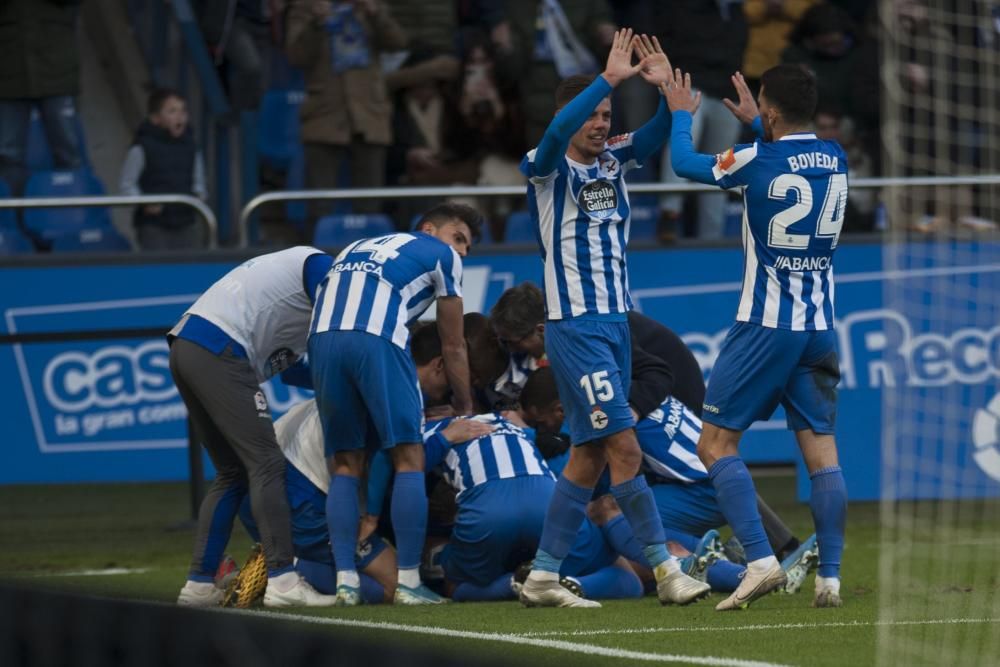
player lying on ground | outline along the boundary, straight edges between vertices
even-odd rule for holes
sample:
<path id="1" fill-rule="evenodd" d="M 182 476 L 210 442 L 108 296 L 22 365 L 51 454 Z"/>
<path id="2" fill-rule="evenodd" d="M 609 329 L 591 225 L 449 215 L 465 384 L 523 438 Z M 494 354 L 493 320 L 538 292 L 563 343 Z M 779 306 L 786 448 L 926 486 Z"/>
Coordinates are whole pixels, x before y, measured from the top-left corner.
<path id="1" fill-rule="evenodd" d="M 360 520 L 358 492 L 365 465 L 365 447 L 370 435 L 382 449 L 390 449 L 396 471 L 391 510 L 396 539 L 399 568 L 395 601 L 404 604 L 435 604 L 444 600 L 421 584 L 419 572 L 420 557 L 426 534 L 427 500 L 424 482 L 421 397 L 412 360 L 408 351 L 409 327 L 436 299 L 438 324 L 443 346 L 443 372 L 447 376 L 457 413 L 467 414 L 472 410 L 462 318 L 462 261 L 478 234 L 482 219 L 472 207 L 443 203 L 424 214 L 414 233 L 401 233 L 355 242 L 342 251 L 318 290 L 309 344 L 310 365 L 326 446 L 326 453 L 334 474 L 327 499 L 327 513 L 337 572 L 337 603 L 346 607 L 361 603 L 360 580 L 353 565 Z"/>
<path id="2" fill-rule="evenodd" d="M 737 586 L 746 568 L 723 559 L 717 531 L 726 524 L 704 466 L 697 457 L 696 446 L 702 427 L 702 421 L 677 399 L 668 396 L 657 409 L 637 422 L 636 431 L 643 458 L 641 470 L 650 482 L 667 542 L 674 542 L 699 558 L 686 561 L 686 573 L 708 582 L 715 591 L 733 591 Z M 541 432 L 560 432 L 563 420 L 563 409 L 551 371 L 543 367 L 530 376 L 521 395 L 523 416 L 526 422 Z M 810 538 L 786 559 L 781 565 L 792 574 L 787 590 L 796 593 L 811 567 L 815 565 L 814 538 Z M 625 524 L 613 534 L 612 547 L 635 563 L 643 563 L 641 550 Z M 602 524 L 621 514 L 610 495 L 593 502 L 589 514 Z M 558 464 L 558 457 L 549 461 Z M 599 484 L 598 494 L 604 490 Z"/>
<path id="3" fill-rule="evenodd" d="M 840 606 L 840 568 L 846 517 L 847 493 L 834 438 L 837 385 L 840 377 L 834 322 L 832 259 L 844 218 L 848 192 L 846 156 L 838 143 L 819 139 L 808 129 L 817 104 L 815 77 L 799 66 L 781 65 L 762 74 L 758 108 L 740 74 L 733 75 L 739 103 L 726 102 L 731 111 L 744 123 L 757 123 L 764 140 L 737 146 L 715 157 L 694 152 L 689 128 L 701 96 L 692 92 L 690 77 L 676 73 L 673 81 L 660 86 L 673 113 L 671 158 L 676 174 L 704 183 L 739 189 L 743 192 L 745 269 L 737 320 L 722 344 L 706 394 L 703 430 L 697 452 L 710 474 L 721 510 L 746 550 L 749 570 L 736 592 L 717 606 L 718 610 L 741 608 L 785 583 L 786 578 L 768 542 L 754 501 L 754 484 L 738 452 L 739 437 L 755 421 L 768 419 L 780 402 L 786 409 L 789 429 L 794 430 L 812 481 L 810 505 L 815 523 L 820 559 L 814 602 L 815 607 Z"/>

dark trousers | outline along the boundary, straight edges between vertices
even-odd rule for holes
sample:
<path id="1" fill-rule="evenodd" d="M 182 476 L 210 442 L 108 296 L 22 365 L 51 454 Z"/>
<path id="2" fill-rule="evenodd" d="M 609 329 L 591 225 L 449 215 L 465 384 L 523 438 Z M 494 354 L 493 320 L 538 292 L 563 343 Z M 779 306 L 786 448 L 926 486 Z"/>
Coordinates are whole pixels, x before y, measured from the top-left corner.
<path id="1" fill-rule="evenodd" d="M 35 99 L 0 99 L 0 177 L 7 182 L 15 196 L 21 193 L 27 178 L 26 155 L 30 116 L 33 106 L 38 108 L 47 140 L 49 144 L 55 169 L 74 169 L 82 165 L 81 138 L 78 131 L 74 98 L 68 95 Z"/>
<path id="2" fill-rule="evenodd" d="M 350 171 L 350 188 L 371 188 L 382 187 L 385 182 L 386 147 L 367 143 L 356 136 L 349 145 L 339 145 L 312 143 L 305 143 L 306 177 L 307 189 L 337 189 L 338 177 L 343 164 L 348 164 Z M 312 201 L 310 208 L 305 241 L 311 244 L 316 221 L 333 210 L 334 201 Z M 380 212 L 381 201 L 377 199 L 359 199 L 351 202 L 352 212 L 364 214 Z"/>
<path id="3" fill-rule="evenodd" d="M 270 572 L 292 565 L 293 553 L 289 508 L 285 485 L 285 459 L 278 445 L 269 411 L 255 374 L 247 360 L 234 356 L 227 351 L 217 355 L 188 340 L 174 339 L 170 351 L 170 369 L 179 392 L 187 407 L 195 437 L 205 446 L 217 472 L 200 509 L 190 574 L 205 577 L 215 575 L 242 500 L 249 493 L 252 511 L 260 530 L 262 545 Z"/>

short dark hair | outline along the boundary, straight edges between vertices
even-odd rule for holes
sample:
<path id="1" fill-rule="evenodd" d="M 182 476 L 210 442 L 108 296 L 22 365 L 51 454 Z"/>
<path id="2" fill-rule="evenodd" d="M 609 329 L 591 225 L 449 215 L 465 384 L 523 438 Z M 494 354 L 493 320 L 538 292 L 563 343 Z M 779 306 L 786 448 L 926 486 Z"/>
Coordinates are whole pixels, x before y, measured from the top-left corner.
<path id="1" fill-rule="evenodd" d="M 181 93 L 175 89 L 165 87 L 161 87 L 153 90 L 150 94 L 147 101 L 147 113 L 151 115 L 160 112 L 169 98 L 176 98 L 182 101 L 186 101 Z"/>
<path id="2" fill-rule="evenodd" d="M 584 75 L 580 74 L 570 76 L 562 80 L 557 86 L 555 90 L 555 103 L 556 109 L 560 109 L 591 85 L 596 78 L 591 75 Z"/>
<path id="3" fill-rule="evenodd" d="M 442 356 L 442 345 L 436 322 L 429 322 L 416 325 L 411 331 L 410 352 L 416 366 L 422 366 Z"/>
<path id="4" fill-rule="evenodd" d="M 553 372 L 550 367 L 544 366 L 536 370 L 530 374 L 519 396 L 520 403 L 523 408 L 530 409 L 543 410 L 559 399 L 558 391 Z"/>
<path id="5" fill-rule="evenodd" d="M 437 228 L 456 219 L 467 224 L 473 237 L 471 241 L 478 242 L 481 238 L 483 220 L 482 216 L 478 210 L 471 206 L 455 202 L 445 202 L 434 206 L 423 213 L 417 222 L 415 229 L 419 230 L 424 223 L 431 223 Z"/>
<path id="6" fill-rule="evenodd" d="M 761 84 L 767 101 L 779 110 L 786 122 L 795 125 L 804 125 L 809 123 L 814 116 L 818 100 L 817 84 L 814 75 L 803 66 L 792 64 L 782 64 L 765 71 L 761 77 Z"/>
<path id="7" fill-rule="evenodd" d="M 501 331 L 505 334 L 524 336 L 528 335 L 536 325 L 544 321 L 545 317 L 544 297 L 541 290 L 533 282 L 524 282 L 505 291 L 498 300 L 491 310 L 489 321 L 494 331 Z"/>
<path id="8" fill-rule="evenodd" d="M 499 342 L 489 325 L 488 317 L 480 313 L 467 313 L 464 317 L 464 333 L 467 344 L 470 373 L 484 385 L 493 382 L 505 372 L 509 364 L 509 357 Z"/>

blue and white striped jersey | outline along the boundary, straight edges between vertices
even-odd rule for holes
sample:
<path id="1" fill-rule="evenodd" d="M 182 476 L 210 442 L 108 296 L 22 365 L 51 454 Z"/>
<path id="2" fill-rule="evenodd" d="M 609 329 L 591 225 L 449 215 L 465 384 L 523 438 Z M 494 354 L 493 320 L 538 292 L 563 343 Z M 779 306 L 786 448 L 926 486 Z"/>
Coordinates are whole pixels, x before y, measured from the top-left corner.
<path id="1" fill-rule="evenodd" d="M 493 432 L 480 438 L 452 446 L 439 434 L 453 419 L 447 419 L 428 424 L 424 432 L 425 447 L 428 469 L 435 461 L 440 461 L 446 481 L 457 491 L 459 500 L 464 492 L 488 481 L 536 475 L 540 475 L 555 479 L 555 475 L 550 471 L 540 452 L 522 429 L 496 413 L 487 413 L 471 418 L 496 426 Z"/>
<path id="2" fill-rule="evenodd" d="M 566 157 L 558 162 L 556 170 L 549 174 L 536 173 L 534 160 L 537 149 L 530 151 L 521 163 L 521 169 L 529 179 L 528 202 L 533 221 L 537 226 L 539 243 L 544 264 L 544 287 L 548 320 L 558 320 L 584 315 L 625 313 L 633 307 L 630 299 L 625 254 L 629 234 L 630 208 L 624 174 L 631 169 L 640 166 L 635 156 L 631 134 L 609 139 L 605 150 L 592 165 L 581 164 Z"/>
<path id="3" fill-rule="evenodd" d="M 842 228 L 848 195 L 848 165 L 842 148 L 835 142 L 820 140 L 812 132 L 783 136 L 779 141 L 739 145 L 717 156 L 713 172 L 717 183 L 724 188 L 742 187 L 744 203 L 743 241 L 745 254 L 745 268 L 737 320 L 769 327 L 801 331 L 828 330 L 834 325 L 834 283 L 832 258 Z"/>
<path id="4" fill-rule="evenodd" d="M 523 353 L 512 353 L 509 358 L 509 364 L 506 371 L 494 381 L 493 391 L 501 397 L 513 400 L 517 400 L 529 376 L 542 365 L 547 365 L 547 361 L 540 361 L 529 354 Z"/>
<path id="5" fill-rule="evenodd" d="M 462 262 L 456 251 L 442 241 L 423 232 L 394 234 L 358 241 L 345 248 L 337 257 L 318 291 L 312 318 L 311 333 L 339 330 L 364 331 L 387 339 L 405 350 L 409 343 L 408 325 L 419 317 L 437 297 L 461 296 Z"/>
<path id="6" fill-rule="evenodd" d="M 697 443 L 701 433 L 702 421 L 676 398 L 668 397 L 659 407 L 636 424 L 636 433 L 643 456 L 643 472 L 654 477 L 667 481 L 690 483 L 708 481 L 708 472 L 696 454 Z"/>

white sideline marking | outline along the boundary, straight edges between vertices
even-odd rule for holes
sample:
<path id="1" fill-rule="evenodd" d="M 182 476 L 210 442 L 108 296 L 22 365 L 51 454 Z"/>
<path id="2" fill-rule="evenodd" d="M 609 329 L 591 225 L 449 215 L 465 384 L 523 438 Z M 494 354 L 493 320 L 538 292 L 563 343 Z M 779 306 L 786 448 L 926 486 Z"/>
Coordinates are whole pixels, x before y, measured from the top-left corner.
<path id="1" fill-rule="evenodd" d="M 150 568 L 135 568 L 113 567 L 114 568 L 94 569 L 87 569 L 83 570 L 37 574 L 36 577 L 63 577 L 86 576 L 112 576 L 136 574 L 141 574 L 149 572 Z"/>
<path id="2" fill-rule="evenodd" d="M 778 663 L 763 662 L 743 659 L 641 652 L 565 641 L 533 638 L 522 634 L 496 633 L 467 631 L 431 626 L 408 625 L 395 623 L 324 617 L 302 616 L 288 613 L 260 612 L 227 609 L 226 612 L 316 624 L 385 630 L 467 639 L 503 642 L 521 646 L 528 645 L 591 655 L 640 661 L 704 665 L 716 667 L 784 667 Z"/>
<path id="3" fill-rule="evenodd" d="M 574 636 L 593 636 L 610 634 L 615 635 L 669 633 L 735 631 L 750 631 L 858 627 L 905 626 L 936 625 L 986 624 L 1000 623 L 1000 618 L 952 618 L 942 619 L 883 621 L 854 621 L 832 622 L 764 624 L 757 624 L 737 626 L 705 626 L 630 628 L 566 631 L 526 632 L 523 637 Z"/>

